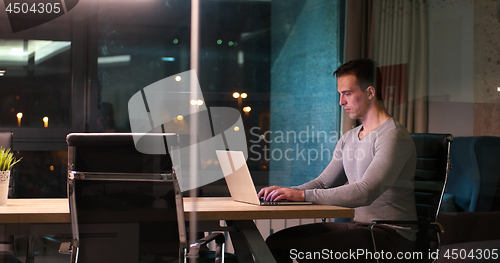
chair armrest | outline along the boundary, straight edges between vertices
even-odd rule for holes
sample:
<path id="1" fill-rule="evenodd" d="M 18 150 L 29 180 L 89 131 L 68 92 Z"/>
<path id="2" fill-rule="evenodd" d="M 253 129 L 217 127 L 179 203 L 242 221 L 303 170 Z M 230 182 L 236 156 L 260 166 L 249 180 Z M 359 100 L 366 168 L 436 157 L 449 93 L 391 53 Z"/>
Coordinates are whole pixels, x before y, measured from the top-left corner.
<path id="1" fill-rule="evenodd" d="M 436 231 L 439 233 L 445 233 L 444 228 L 440 223 L 436 222 L 416 221 L 408 221 L 388 220 L 375 220 L 368 226 L 370 230 L 376 225 L 379 224 L 387 224 L 399 226 L 425 226 L 429 227 L 430 226 Z"/>
<path id="2" fill-rule="evenodd" d="M 439 234 L 444 233 L 444 229 L 442 225 L 436 222 L 418 221 L 409 221 L 387 220 L 374 220 L 368 227 L 371 234 L 373 247 L 374 251 L 378 251 L 376 242 L 375 237 L 375 233 L 373 227 L 378 224 L 385 224 L 399 226 L 418 226 L 419 230 L 417 234 L 417 239 L 415 245 L 415 251 L 419 251 L 425 253 L 429 251 L 435 251 L 440 248 L 440 243 Z M 426 241 L 427 242 L 419 242 L 419 239 Z M 377 258 L 377 263 L 380 261 Z"/>
<path id="3" fill-rule="evenodd" d="M 190 245 L 189 250 L 187 257 L 190 258 L 198 258 L 200 249 L 201 247 L 202 246 L 210 242 L 215 240 L 216 246 L 215 256 L 216 262 L 220 262 L 220 259 L 224 257 L 224 249 L 225 237 L 223 233 L 213 233 L 211 234 L 198 240 L 194 243 Z M 219 261 L 216 260 L 219 259 Z"/>
<path id="4" fill-rule="evenodd" d="M 59 254 L 62 254 L 67 255 L 71 254 L 72 249 L 71 242 L 62 242 L 60 245 L 59 250 Z"/>

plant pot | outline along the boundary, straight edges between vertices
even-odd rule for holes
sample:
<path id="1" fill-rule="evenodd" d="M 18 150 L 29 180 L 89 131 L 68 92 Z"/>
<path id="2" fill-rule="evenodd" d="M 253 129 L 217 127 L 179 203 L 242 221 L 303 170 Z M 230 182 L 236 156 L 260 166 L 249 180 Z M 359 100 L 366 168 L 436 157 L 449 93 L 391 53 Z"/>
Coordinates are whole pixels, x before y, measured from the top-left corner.
<path id="1" fill-rule="evenodd" d="M 10 170 L 6 171 L 0 171 L 0 206 L 3 206 L 7 205 L 8 194 L 9 190 L 10 172 Z"/>

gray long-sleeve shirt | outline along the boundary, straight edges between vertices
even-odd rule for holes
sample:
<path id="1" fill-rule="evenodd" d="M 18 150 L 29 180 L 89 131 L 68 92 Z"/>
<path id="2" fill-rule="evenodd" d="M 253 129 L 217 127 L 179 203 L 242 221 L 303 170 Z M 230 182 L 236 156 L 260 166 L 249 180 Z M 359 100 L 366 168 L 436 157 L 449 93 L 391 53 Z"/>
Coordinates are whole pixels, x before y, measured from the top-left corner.
<path id="1" fill-rule="evenodd" d="M 369 223 L 373 220 L 417 220 L 413 184 L 416 165 L 416 152 L 414 143 L 406 128 L 392 118 L 391 118 L 360 140 L 358 136 L 361 126 L 356 127 L 343 135 L 336 146 L 332 160 L 322 173 L 315 179 L 294 188 L 305 190 L 305 200 L 319 204 L 328 204 L 355 208 L 355 222 Z M 414 240 L 414 230 L 396 227 L 398 233 L 410 240 Z"/>

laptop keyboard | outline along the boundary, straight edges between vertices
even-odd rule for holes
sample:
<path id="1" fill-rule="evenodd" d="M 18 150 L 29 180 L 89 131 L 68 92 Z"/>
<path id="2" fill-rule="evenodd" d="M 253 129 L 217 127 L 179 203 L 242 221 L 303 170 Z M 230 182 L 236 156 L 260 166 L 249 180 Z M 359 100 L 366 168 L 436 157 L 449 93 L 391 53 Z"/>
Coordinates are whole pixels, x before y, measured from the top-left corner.
<path id="1" fill-rule="evenodd" d="M 261 204 L 272 205 L 278 205 L 284 203 L 291 202 L 288 200 L 273 201 L 269 201 L 263 200 L 261 197 L 260 202 Z"/>

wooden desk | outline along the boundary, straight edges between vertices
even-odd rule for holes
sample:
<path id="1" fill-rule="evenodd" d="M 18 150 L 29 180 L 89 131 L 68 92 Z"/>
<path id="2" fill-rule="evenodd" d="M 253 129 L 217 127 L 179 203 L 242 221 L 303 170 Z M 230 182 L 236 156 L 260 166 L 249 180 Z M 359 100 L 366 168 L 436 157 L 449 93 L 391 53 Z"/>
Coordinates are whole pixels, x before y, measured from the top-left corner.
<path id="1" fill-rule="evenodd" d="M 191 213 L 196 210 L 197 214 L 197 219 L 201 221 L 216 220 L 242 220 L 265 219 L 317 218 L 352 218 L 354 215 L 354 209 L 323 205 L 277 206 L 259 206 L 237 202 L 235 202 L 229 197 L 204 197 L 200 198 L 184 198 L 185 219 L 189 219 Z M 0 223 L 5 224 L 28 223 L 26 224 L 41 223 L 70 223 L 68 200 L 65 198 L 53 198 L 49 199 L 9 199 L 7 206 L 0 206 Z"/>
<path id="2" fill-rule="evenodd" d="M 195 199 L 189 198 L 184 198 L 185 219 L 189 219 L 189 214 L 195 210 L 197 213 L 197 219 L 201 221 L 212 220 L 243 220 L 266 219 L 288 219 L 311 218 L 350 218 L 354 217 L 354 209 L 325 205 L 293 205 L 271 206 L 260 206 L 233 201 L 230 197 L 203 197 Z"/>
<path id="3" fill-rule="evenodd" d="M 230 227 L 222 230 L 230 232 L 232 241 L 240 262 L 253 261 L 271 263 L 275 261 L 272 255 L 254 223 L 253 219 L 284 219 L 307 218 L 354 218 L 354 209 L 323 205 L 298 205 L 276 206 L 260 206 L 236 202 L 229 197 L 202 197 L 200 198 L 184 198 L 185 219 L 189 220 L 191 213 L 196 212 L 197 221 L 211 222 L 225 220 L 230 222 Z M 52 199 L 9 199 L 6 206 L 0 207 L 0 224 L 7 225 L 29 225 L 28 233 L 39 232 L 35 229 L 45 229 L 55 226 L 59 229 L 61 224 L 66 224 L 65 230 L 58 231 L 68 231 L 70 221 L 68 199 L 64 198 L 54 198 Z M 19 231 L 23 227 L 18 227 L 15 231 Z"/>
<path id="4" fill-rule="evenodd" d="M 42 199 L 8 199 L 7 206 L 0 206 L 0 224 L 21 224 L 25 223 L 29 224 L 44 223 L 70 223 L 68 199 L 66 198 Z"/>

